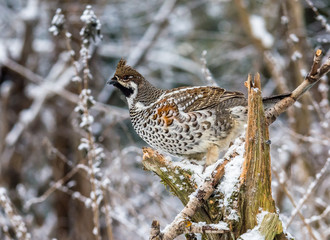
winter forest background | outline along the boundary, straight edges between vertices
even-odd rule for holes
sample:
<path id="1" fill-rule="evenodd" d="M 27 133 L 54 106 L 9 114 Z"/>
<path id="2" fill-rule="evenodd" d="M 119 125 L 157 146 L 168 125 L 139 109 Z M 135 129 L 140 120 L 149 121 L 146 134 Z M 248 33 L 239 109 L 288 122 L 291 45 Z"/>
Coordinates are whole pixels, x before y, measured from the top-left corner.
<path id="1" fill-rule="evenodd" d="M 141 164 L 143 142 L 132 129 L 125 100 L 119 92 L 105 83 L 114 72 L 118 60 L 122 57 L 135 67 L 153 84 L 164 89 L 189 85 L 208 85 L 214 79 L 217 85 L 227 89 L 245 92 L 244 82 L 249 73 L 260 72 L 264 96 L 291 91 L 300 83 L 310 68 L 315 48 L 321 48 L 327 57 L 330 53 L 330 2 L 326 0 L 235 1 L 215 0 L 132 0 L 96 1 L 0 0 L 0 239 L 95 239 L 96 233 L 104 239 L 147 239 L 152 220 L 157 218 L 163 226 L 171 222 L 183 205 L 164 188 L 158 177 L 144 170 Z M 272 166 L 272 186 L 273 196 L 287 231 L 298 239 L 330 239 L 330 233 L 330 133 L 329 76 L 326 76 L 289 110 L 270 127 Z M 99 21 L 103 40 L 98 32 L 80 35 L 86 16 L 81 16 L 89 3 Z M 62 29 L 50 28 L 57 8 L 61 8 L 66 19 Z M 95 34 L 95 40 L 85 41 L 89 34 Z M 99 208 L 99 216 L 95 220 L 95 213 Z M 97 222 L 100 227 L 100 231 L 94 227 Z"/>

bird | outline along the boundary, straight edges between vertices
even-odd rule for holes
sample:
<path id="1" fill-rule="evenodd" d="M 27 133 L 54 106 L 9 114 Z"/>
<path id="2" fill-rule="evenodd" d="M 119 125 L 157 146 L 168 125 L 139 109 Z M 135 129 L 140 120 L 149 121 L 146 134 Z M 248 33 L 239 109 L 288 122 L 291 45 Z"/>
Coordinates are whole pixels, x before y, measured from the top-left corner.
<path id="1" fill-rule="evenodd" d="M 132 67 L 128 65 L 124 59 L 120 59 L 113 77 L 107 83 L 119 89 L 126 98 L 129 110 L 131 122 L 134 129 L 141 138 L 153 148 L 177 157 L 199 162 L 205 161 L 203 173 L 206 167 L 214 163 L 218 160 L 219 154 L 229 148 L 230 144 L 244 131 L 244 126 L 247 121 L 247 108 L 248 102 L 245 96 L 242 92 L 234 91 L 228 91 L 222 88 L 213 86 L 193 86 L 181 87 L 168 90 L 157 88 L 148 81 L 136 70 Z M 289 94 L 283 94 L 262 99 L 266 108 L 273 105 L 280 100 Z"/>

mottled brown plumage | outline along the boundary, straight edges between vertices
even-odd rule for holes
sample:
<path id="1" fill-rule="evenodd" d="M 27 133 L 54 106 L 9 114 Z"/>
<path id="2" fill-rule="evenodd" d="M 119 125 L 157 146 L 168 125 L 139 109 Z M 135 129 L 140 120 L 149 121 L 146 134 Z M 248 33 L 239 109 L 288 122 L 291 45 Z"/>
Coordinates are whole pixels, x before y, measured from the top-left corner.
<path id="1" fill-rule="evenodd" d="M 126 97 L 128 103 L 132 124 L 137 133 L 150 145 L 155 148 L 173 155 L 191 159 L 201 160 L 206 155 L 206 165 L 210 165 L 217 160 L 220 151 L 227 149 L 232 141 L 242 133 L 247 119 L 247 100 L 242 92 L 231 92 L 218 87 L 201 86 L 195 87 L 182 87 L 169 90 L 165 90 L 159 89 L 150 84 L 141 74 L 131 67 L 126 65 L 126 61 L 122 59 L 119 62 L 115 74 L 110 83 L 121 90 Z M 277 97 L 276 99 L 268 98 L 268 102 L 276 102 Z"/>

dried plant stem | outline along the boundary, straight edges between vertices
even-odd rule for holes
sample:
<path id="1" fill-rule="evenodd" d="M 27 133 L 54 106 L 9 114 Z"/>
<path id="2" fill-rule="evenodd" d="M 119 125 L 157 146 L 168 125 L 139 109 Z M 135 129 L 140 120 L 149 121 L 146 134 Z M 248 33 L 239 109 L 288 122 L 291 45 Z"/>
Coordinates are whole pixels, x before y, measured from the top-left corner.
<path id="1" fill-rule="evenodd" d="M 78 67 L 78 63 L 76 61 L 74 57 L 75 56 L 75 52 L 74 51 L 71 44 L 71 32 L 70 34 L 66 28 L 63 32 L 65 37 L 66 46 L 71 58 L 71 63 L 74 68 L 75 72 L 75 76 L 78 77 L 80 72 Z M 78 84 L 78 92 L 81 92 L 82 88 L 82 86 Z"/>
<path id="2" fill-rule="evenodd" d="M 93 163 L 96 156 L 95 155 L 95 145 L 92 133 L 90 128 L 88 128 L 87 133 L 87 137 L 89 144 L 89 150 L 87 155 L 88 165 L 90 169 L 91 196 L 92 201 L 93 221 L 94 225 L 93 234 L 97 240 L 101 239 L 100 233 L 99 212 L 99 208 L 97 200 L 97 187 L 95 173 Z M 89 52 L 87 48 L 86 47 L 84 52 L 83 50 L 84 55 L 80 57 L 82 57 L 84 66 L 83 67 L 83 83 L 82 88 L 87 90 L 88 88 L 89 73 L 88 58 L 88 52 Z M 83 114 L 87 117 L 90 115 L 88 110 L 87 101 L 83 101 L 84 112 Z M 83 49 L 86 46 L 82 46 Z"/>
<path id="3" fill-rule="evenodd" d="M 99 205 L 97 199 L 97 185 L 96 181 L 97 181 L 95 174 L 94 167 L 94 161 L 96 157 L 95 150 L 95 145 L 93 136 L 89 125 L 86 130 L 88 142 L 87 162 L 89 169 L 88 173 L 91 185 L 91 192 L 90 197 L 92 201 L 93 223 L 94 224 L 93 235 L 97 240 L 101 239 L 100 233 L 99 212 Z M 80 80 L 79 73 L 80 71 L 77 63 L 74 57 L 75 54 L 71 45 L 71 34 L 65 29 L 63 32 L 65 36 L 67 50 L 70 52 L 71 62 L 74 68 L 75 74 L 75 78 L 82 84 L 78 84 L 78 91 L 82 93 L 82 90 L 88 90 L 89 72 L 89 67 L 88 63 L 89 55 L 89 44 L 85 44 L 83 41 L 81 48 L 82 48 L 81 55 L 83 75 L 83 81 Z M 82 101 L 83 112 L 83 116 L 88 119 L 90 115 L 89 110 L 88 101 Z"/>
<path id="4" fill-rule="evenodd" d="M 104 206 L 105 212 L 106 224 L 108 239 L 110 240 L 114 240 L 112 228 L 111 210 L 109 198 L 107 196 L 107 189 L 103 187 L 102 188 L 104 199 Z"/>

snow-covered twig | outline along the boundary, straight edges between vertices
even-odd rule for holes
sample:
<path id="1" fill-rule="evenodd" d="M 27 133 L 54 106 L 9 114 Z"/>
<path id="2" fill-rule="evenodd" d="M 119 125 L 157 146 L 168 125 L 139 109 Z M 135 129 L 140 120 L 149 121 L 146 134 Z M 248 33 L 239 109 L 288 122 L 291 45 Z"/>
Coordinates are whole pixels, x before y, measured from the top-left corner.
<path id="1" fill-rule="evenodd" d="M 214 234 L 220 234 L 231 231 L 228 227 L 227 223 L 223 222 L 217 224 L 195 223 L 192 222 L 188 220 L 183 220 L 180 222 L 176 222 L 177 225 L 175 231 L 172 236 L 168 234 L 166 228 L 164 231 L 165 233 L 161 232 L 160 229 L 160 225 L 158 221 L 154 220 L 152 223 L 150 234 L 150 240 L 171 240 L 175 238 L 177 236 L 183 234 L 198 234 L 196 233 L 205 234 L 209 233 Z"/>
<path id="2" fill-rule="evenodd" d="M 328 207 L 319 215 L 313 216 L 308 219 L 306 219 L 306 222 L 309 223 L 315 222 L 320 220 L 326 217 L 327 216 L 329 216 L 330 210 L 330 206 L 326 206 Z"/>
<path id="3" fill-rule="evenodd" d="M 81 62 L 83 73 L 82 82 L 81 80 L 76 62 L 74 61 L 73 54 L 70 55 L 76 72 L 74 79 L 79 79 L 81 92 L 79 96 L 79 100 L 75 109 L 76 112 L 80 114 L 81 120 L 79 127 L 84 130 L 87 136 L 81 138 L 81 142 L 77 149 L 87 152 L 86 153 L 89 177 L 91 186 L 90 198 L 92 201 L 91 205 L 93 214 L 93 222 L 94 226 L 93 231 L 93 236 L 97 239 L 101 239 L 99 212 L 99 205 L 103 198 L 102 190 L 100 189 L 99 182 L 95 175 L 100 173 L 99 165 L 104 156 L 103 149 L 95 144 L 94 135 L 93 137 L 91 126 L 94 121 L 94 119 L 88 110 L 96 103 L 92 95 L 91 97 L 91 91 L 88 87 L 88 83 L 92 78 L 90 71 L 88 62 L 90 57 L 90 52 L 89 48 L 91 44 L 91 39 L 95 41 L 96 38 L 101 38 L 100 30 L 101 26 L 100 22 L 94 13 L 91 6 L 87 5 L 81 17 L 81 21 L 85 24 L 84 25 L 80 32 L 82 42 L 80 52 Z M 72 49 L 69 41 L 67 41 L 68 49 L 72 53 Z M 66 33 L 66 38 L 70 39 L 69 33 Z"/>
<path id="4" fill-rule="evenodd" d="M 31 235 L 28 231 L 23 219 L 20 215 L 18 215 L 16 210 L 10 199 L 7 194 L 5 188 L 0 187 L 0 207 L 2 207 L 9 219 L 15 232 L 17 238 L 21 240 L 29 240 L 31 239 Z"/>
<path id="5" fill-rule="evenodd" d="M 310 7 L 317 17 L 316 18 L 322 25 L 329 34 L 330 30 L 330 26 L 328 22 L 327 23 L 327 18 L 324 16 L 320 14 L 320 13 L 311 0 L 306 0 L 307 3 Z"/>
<path id="6" fill-rule="evenodd" d="M 106 222 L 106 225 L 108 237 L 109 240 L 114 240 L 113 232 L 112 227 L 111 209 L 110 203 L 109 199 L 107 195 L 107 191 L 106 187 L 102 185 L 103 196 L 104 200 L 104 210 Z"/>
<path id="7" fill-rule="evenodd" d="M 206 82 L 209 86 L 217 86 L 217 84 L 214 80 L 210 71 L 207 66 L 207 62 L 206 57 L 207 52 L 205 49 L 202 53 L 201 60 L 200 58 L 202 65 L 202 72 Z"/>

